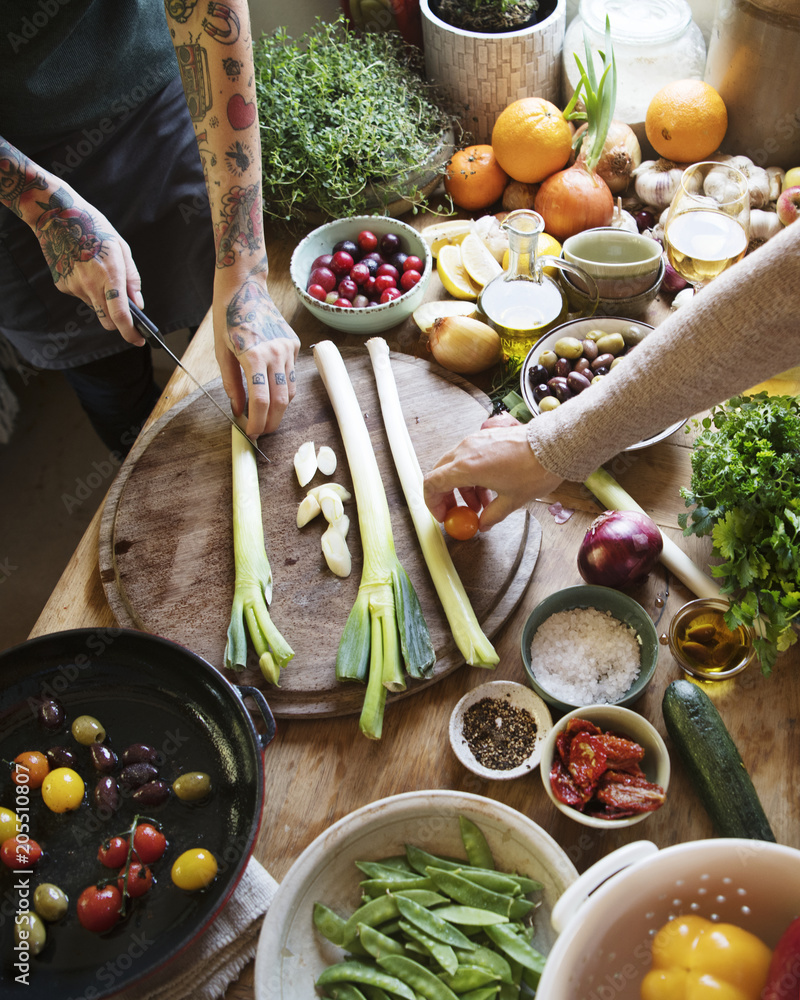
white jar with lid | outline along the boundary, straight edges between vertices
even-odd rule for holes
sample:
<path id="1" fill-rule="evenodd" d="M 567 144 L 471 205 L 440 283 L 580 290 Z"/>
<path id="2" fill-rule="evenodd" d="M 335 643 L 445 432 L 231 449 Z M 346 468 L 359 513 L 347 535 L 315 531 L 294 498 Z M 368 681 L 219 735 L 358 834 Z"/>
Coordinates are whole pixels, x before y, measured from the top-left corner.
<path id="1" fill-rule="evenodd" d="M 567 29 L 563 54 L 563 101 L 567 102 L 579 84 L 580 75 L 574 55 L 585 63 L 584 33 L 594 57 L 598 77 L 603 68 L 598 52 L 605 50 L 605 24 L 608 17 L 617 70 L 617 101 L 614 117 L 631 125 L 644 147 L 645 143 L 644 122 L 648 105 L 657 91 L 670 82 L 689 78 L 702 79 L 705 70 L 706 48 L 702 32 L 692 19 L 692 12 L 687 0 L 580 0 L 579 11 Z"/>

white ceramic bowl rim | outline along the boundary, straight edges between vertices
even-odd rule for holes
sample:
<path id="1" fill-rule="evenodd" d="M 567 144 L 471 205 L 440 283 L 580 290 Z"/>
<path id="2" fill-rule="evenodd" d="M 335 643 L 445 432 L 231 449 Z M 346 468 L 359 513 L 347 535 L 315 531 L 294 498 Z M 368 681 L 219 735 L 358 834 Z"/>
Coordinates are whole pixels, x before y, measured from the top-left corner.
<path id="1" fill-rule="evenodd" d="M 524 28 L 514 31 L 499 33 L 489 33 L 470 31 L 458 28 L 444 21 L 436 15 L 432 9 L 430 0 L 420 0 L 420 9 L 423 16 L 433 24 L 442 29 L 457 36 L 464 36 L 470 38 L 485 39 L 490 42 L 497 44 L 499 39 L 511 42 L 517 38 L 532 34 L 550 27 L 554 20 L 561 16 L 565 16 L 566 0 L 557 0 L 553 12 L 544 20 Z"/>
<path id="2" fill-rule="evenodd" d="M 631 276 L 657 270 L 658 262 L 663 258 L 663 249 L 657 241 L 647 236 L 612 227 L 599 227 L 583 231 L 566 239 L 562 247 L 565 258 L 577 264 L 595 277 Z M 581 255 L 580 248 L 592 234 L 612 233 L 619 244 L 630 243 L 642 247 L 643 256 L 637 261 L 601 261 Z"/>

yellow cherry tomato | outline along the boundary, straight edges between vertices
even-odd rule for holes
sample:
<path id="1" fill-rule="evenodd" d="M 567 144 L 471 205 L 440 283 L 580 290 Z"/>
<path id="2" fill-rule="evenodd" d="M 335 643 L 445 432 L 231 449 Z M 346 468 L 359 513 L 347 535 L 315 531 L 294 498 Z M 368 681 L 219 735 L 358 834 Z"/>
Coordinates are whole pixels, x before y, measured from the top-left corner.
<path id="1" fill-rule="evenodd" d="M 443 521 L 445 530 L 450 536 L 458 540 L 466 540 L 472 538 L 478 532 L 479 524 L 479 518 L 477 513 L 467 506 L 459 505 L 448 510 Z"/>
<path id="2" fill-rule="evenodd" d="M 53 812 L 62 813 L 77 809 L 83 799 L 84 791 L 84 782 L 78 773 L 69 767 L 61 767 L 50 771 L 43 781 L 41 788 L 42 799 L 47 807 Z"/>
<path id="3" fill-rule="evenodd" d="M 171 876 L 174 883 L 179 888 L 190 891 L 201 889 L 211 883 L 216 876 L 218 869 L 217 861 L 211 852 L 202 848 L 194 848 L 184 852 L 177 858 L 172 867 Z"/>
<path id="4" fill-rule="evenodd" d="M 12 811 L 4 807 L 0 807 L 0 843 L 15 836 L 19 832 L 20 822 L 16 814 Z"/>

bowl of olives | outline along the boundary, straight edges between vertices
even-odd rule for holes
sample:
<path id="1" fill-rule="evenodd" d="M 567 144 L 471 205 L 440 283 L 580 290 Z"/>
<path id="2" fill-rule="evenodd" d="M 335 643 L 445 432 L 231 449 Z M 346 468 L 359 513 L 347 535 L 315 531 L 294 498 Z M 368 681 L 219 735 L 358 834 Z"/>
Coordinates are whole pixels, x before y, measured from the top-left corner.
<path id="1" fill-rule="evenodd" d="M 572 320 L 558 326 L 537 341 L 526 356 L 520 372 L 520 390 L 526 405 L 534 417 L 563 405 L 569 405 L 570 400 L 584 391 L 592 391 L 593 386 L 614 368 L 625 363 L 625 357 L 655 328 L 649 324 L 620 317 L 594 316 L 590 318 Z M 682 419 L 659 432 L 628 447 L 625 451 L 634 451 L 654 444 L 670 436 L 686 422 Z"/>

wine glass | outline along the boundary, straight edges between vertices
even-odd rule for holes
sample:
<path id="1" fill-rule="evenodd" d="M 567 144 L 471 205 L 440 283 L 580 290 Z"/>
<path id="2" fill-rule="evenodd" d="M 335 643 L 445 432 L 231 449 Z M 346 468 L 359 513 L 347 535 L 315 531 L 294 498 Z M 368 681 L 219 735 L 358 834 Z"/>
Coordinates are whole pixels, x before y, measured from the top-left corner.
<path id="1" fill-rule="evenodd" d="M 665 244 L 670 265 L 697 291 L 745 255 L 749 239 L 749 196 L 747 178 L 739 169 L 727 163 L 704 161 L 687 166 L 682 175 L 680 185 L 670 205 L 665 226 Z"/>

